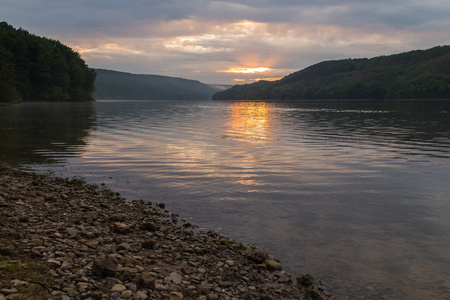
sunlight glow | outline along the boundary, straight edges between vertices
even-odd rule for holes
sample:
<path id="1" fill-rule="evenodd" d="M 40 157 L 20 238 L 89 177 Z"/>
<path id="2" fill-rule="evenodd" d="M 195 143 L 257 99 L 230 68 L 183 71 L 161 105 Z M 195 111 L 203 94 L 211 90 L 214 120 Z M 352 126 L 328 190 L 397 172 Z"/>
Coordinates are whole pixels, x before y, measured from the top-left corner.
<path id="1" fill-rule="evenodd" d="M 226 70 L 222 70 L 217 72 L 234 73 L 242 73 L 246 74 L 257 73 L 263 73 L 268 71 L 272 69 L 264 67 L 253 68 L 239 67 L 238 67 L 233 67 Z"/>
<path id="2" fill-rule="evenodd" d="M 282 79 L 282 77 L 277 77 L 279 78 L 254 78 L 250 80 L 255 81 L 262 81 L 260 80 L 269 81 L 274 81 Z"/>
<path id="3" fill-rule="evenodd" d="M 232 107 L 232 114 L 230 120 L 230 128 L 226 134 L 234 140 L 243 141 L 251 143 L 262 143 L 267 141 L 267 129 L 269 121 L 268 104 L 264 102 L 235 102 Z"/>
<path id="4" fill-rule="evenodd" d="M 282 77 L 276 77 L 276 78 L 269 77 L 267 78 L 253 78 L 249 79 L 237 78 L 233 79 L 233 81 L 238 82 L 244 82 L 248 81 L 249 82 L 266 81 L 276 81 L 282 79 Z"/>
<path id="5" fill-rule="evenodd" d="M 106 54 L 117 53 L 134 54 L 136 55 L 143 54 L 143 52 L 138 50 L 133 49 L 128 47 L 122 46 L 118 44 L 112 43 L 104 43 L 106 44 L 101 44 L 90 48 L 78 45 L 75 45 L 71 47 L 76 51 L 81 54 L 87 54 L 92 53 L 101 54 L 108 55 Z"/>

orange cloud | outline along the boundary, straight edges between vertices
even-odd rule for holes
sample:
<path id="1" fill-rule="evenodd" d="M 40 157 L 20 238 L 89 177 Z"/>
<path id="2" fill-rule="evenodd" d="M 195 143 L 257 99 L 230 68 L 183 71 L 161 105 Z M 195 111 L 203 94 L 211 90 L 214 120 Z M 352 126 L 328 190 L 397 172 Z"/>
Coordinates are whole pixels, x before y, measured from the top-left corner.
<path id="1" fill-rule="evenodd" d="M 250 80 L 254 81 L 258 81 L 262 80 L 267 81 L 274 81 L 282 79 L 281 77 L 277 78 L 255 78 Z"/>
<path id="2" fill-rule="evenodd" d="M 143 54 L 143 52 L 129 47 L 120 45 L 115 43 L 104 43 L 94 46 L 76 45 L 72 45 L 72 48 L 76 51 L 81 54 L 85 54 L 94 53 L 101 54 L 122 53 L 140 55 L 138 54 Z"/>
<path id="3" fill-rule="evenodd" d="M 236 78 L 232 80 L 238 82 L 243 82 L 247 81 L 254 82 L 263 80 L 266 81 L 274 81 L 282 79 L 281 77 L 275 78 L 270 77 L 266 78 L 256 78 L 248 79 Z"/>
<path id="4" fill-rule="evenodd" d="M 270 68 L 262 67 L 253 68 L 239 67 L 233 67 L 226 70 L 221 70 L 217 72 L 234 73 L 243 73 L 248 74 L 259 73 L 263 73 L 271 70 Z"/>

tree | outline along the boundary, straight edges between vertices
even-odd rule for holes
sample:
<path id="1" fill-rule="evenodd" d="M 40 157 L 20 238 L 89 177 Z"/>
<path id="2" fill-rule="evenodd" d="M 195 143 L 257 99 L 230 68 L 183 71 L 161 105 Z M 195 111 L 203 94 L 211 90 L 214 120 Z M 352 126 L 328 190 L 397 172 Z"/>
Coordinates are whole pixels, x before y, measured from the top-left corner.
<path id="1" fill-rule="evenodd" d="M 370 59 L 350 59 L 322 62 L 286 76 L 280 80 L 262 85 L 258 82 L 250 84 L 235 86 L 229 89 L 215 94 L 213 98 L 219 100 L 252 99 L 258 94 L 260 100 L 307 99 L 403 99 L 407 98 L 411 99 L 450 98 L 449 92 L 450 56 L 450 46 L 440 46 L 425 50 L 419 50 L 388 56 L 377 57 Z"/>
<path id="2" fill-rule="evenodd" d="M 92 94 L 94 90 L 95 72 L 86 65 L 79 55 L 70 48 L 62 44 L 58 41 L 36 36 L 22 29 L 16 29 L 5 22 L 0 22 L 0 102 L 33 101 L 94 101 Z"/>

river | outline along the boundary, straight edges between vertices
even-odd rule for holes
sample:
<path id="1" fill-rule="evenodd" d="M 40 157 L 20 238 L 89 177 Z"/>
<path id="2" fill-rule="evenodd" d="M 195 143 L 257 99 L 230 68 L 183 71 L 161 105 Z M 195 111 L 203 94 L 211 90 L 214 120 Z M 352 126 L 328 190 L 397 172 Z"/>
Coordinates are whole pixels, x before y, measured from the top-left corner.
<path id="1" fill-rule="evenodd" d="M 294 274 L 308 273 L 324 283 L 337 299 L 444 299 L 450 296 L 450 128 L 450 101 L 292 101 L 286 102 L 228 101 L 100 101 L 95 103 L 28 103 L 0 107 L 0 159 L 42 172 L 71 177 L 82 177 L 91 183 L 104 184 L 130 200 L 137 199 L 166 203 L 166 208 L 206 230 L 215 230 L 239 241 L 250 242 L 279 258 L 288 271 Z"/>

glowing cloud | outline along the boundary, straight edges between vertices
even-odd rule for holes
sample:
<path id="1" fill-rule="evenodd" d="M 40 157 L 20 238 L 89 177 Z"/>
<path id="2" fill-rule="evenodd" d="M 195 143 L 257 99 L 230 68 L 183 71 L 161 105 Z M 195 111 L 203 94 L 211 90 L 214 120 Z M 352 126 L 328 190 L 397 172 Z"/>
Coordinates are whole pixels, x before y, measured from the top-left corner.
<path id="1" fill-rule="evenodd" d="M 259 73 L 263 73 L 271 70 L 272 69 L 263 67 L 253 68 L 237 67 L 233 67 L 226 70 L 222 70 L 217 72 L 234 73 L 241 73 L 248 74 Z"/>
<path id="2" fill-rule="evenodd" d="M 271 77 L 269 78 L 255 78 L 250 80 L 253 81 L 258 81 L 262 80 L 267 81 L 274 81 L 282 79 L 282 77 L 273 78 Z"/>
<path id="3" fill-rule="evenodd" d="M 257 78 L 245 79 L 239 78 L 233 79 L 233 81 L 238 82 L 246 82 L 244 81 L 254 82 L 263 80 L 264 81 L 274 81 L 282 79 L 282 77 L 277 77 L 271 78 L 273 77 L 270 77 L 266 78 Z"/>
<path id="4" fill-rule="evenodd" d="M 122 53 L 140 55 L 138 54 L 143 54 L 143 52 L 138 50 L 132 49 L 128 47 L 122 46 L 115 43 L 104 43 L 106 44 L 102 44 L 95 46 L 97 47 L 91 47 L 75 45 L 72 46 L 73 49 L 81 54 L 98 53 L 106 54 L 115 53 Z"/>

